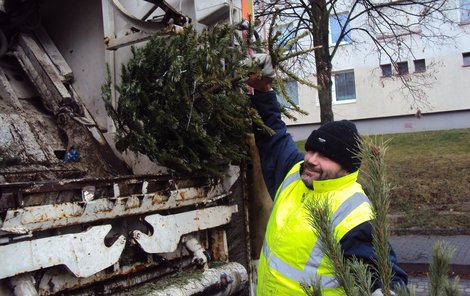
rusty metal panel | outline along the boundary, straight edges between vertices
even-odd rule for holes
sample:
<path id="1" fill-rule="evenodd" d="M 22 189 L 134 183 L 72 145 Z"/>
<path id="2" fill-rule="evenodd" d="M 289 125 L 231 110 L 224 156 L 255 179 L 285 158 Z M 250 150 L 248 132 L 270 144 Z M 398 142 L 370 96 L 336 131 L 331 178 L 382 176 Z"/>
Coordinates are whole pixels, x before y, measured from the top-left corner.
<path id="1" fill-rule="evenodd" d="M 232 214 L 238 211 L 236 205 L 232 206 L 219 206 L 208 208 L 172 215 L 164 216 L 157 214 L 145 217 L 145 220 L 152 226 L 154 231 L 152 235 L 147 235 L 137 230 L 131 233 L 132 237 L 136 240 L 145 252 L 150 253 L 158 253 L 171 252 L 175 250 L 182 235 L 201 230 L 212 228 L 229 223 L 231 218 Z"/>
<path id="2" fill-rule="evenodd" d="M 90 276 L 112 265 L 117 262 L 125 246 L 126 238 L 122 235 L 109 247 L 106 246 L 104 240 L 106 236 L 111 229 L 111 225 L 104 225 L 102 226 L 95 226 L 84 232 L 76 234 L 68 234 L 21 242 L 0 246 L 0 267 L 0 279 L 43 268 L 64 264 L 78 277 L 85 277 Z"/>
<path id="3" fill-rule="evenodd" d="M 27 233 L 66 226 L 132 215 L 143 214 L 160 210 L 176 208 L 197 204 L 206 204 L 225 197 L 229 195 L 220 183 L 209 188 L 205 187 L 194 187 L 172 190 L 165 194 L 161 192 L 151 194 L 135 195 L 124 197 L 95 199 L 88 202 L 80 201 L 20 208 L 7 210 L 3 221 L 0 225 L 0 230 L 4 232 L 24 234 Z M 84 188 L 89 189 L 86 185 Z"/>

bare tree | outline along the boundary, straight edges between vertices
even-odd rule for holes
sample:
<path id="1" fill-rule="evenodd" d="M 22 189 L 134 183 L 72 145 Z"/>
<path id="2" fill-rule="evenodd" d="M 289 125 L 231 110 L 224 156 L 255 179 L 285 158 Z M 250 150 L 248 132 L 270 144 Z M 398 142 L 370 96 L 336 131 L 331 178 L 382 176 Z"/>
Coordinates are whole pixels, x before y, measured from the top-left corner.
<path id="1" fill-rule="evenodd" d="M 378 53 L 379 63 L 386 61 L 395 69 L 408 94 L 412 99 L 412 105 L 416 106 L 420 103 L 426 103 L 424 87 L 428 83 L 424 81 L 430 75 L 419 75 L 412 77 L 405 75 L 399 67 L 399 61 L 407 57 L 413 57 L 413 43 L 418 41 L 437 44 L 451 40 L 451 36 L 443 35 L 442 26 L 453 22 L 449 16 L 450 12 L 456 8 L 453 0 L 301 0 L 255 0 L 255 17 L 262 23 L 263 27 L 268 27 L 275 23 L 290 24 L 282 28 L 281 41 L 277 37 L 277 42 L 285 43 L 289 40 L 307 32 L 307 36 L 299 39 L 296 45 L 291 47 L 291 51 L 314 49 L 310 54 L 297 57 L 295 62 L 290 61 L 291 72 L 297 69 L 297 73 L 310 74 L 316 76 L 322 124 L 334 120 L 332 109 L 332 62 L 344 42 L 358 45 L 367 43 L 373 45 L 373 50 Z M 330 38 L 330 29 L 334 26 L 335 30 L 334 43 Z"/>

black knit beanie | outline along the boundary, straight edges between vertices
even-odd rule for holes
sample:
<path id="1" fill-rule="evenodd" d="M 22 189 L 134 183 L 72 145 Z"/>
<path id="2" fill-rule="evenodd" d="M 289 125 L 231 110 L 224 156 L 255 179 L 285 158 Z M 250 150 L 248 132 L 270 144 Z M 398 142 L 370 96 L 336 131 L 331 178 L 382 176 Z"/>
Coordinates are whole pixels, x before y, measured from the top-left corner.
<path id="1" fill-rule="evenodd" d="M 358 170 L 361 164 L 361 160 L 356 155 L 359 148 L 359 134 L 355 125 L 352 121 L 345 120 L 330 122 L 323 125 L 318 129 L 313 131 L 306 141 L 305 146 L 306 151 L 315 151 L 320 153 L 341 165 L 343 169 L 344 169 L 350 173 Z"/>

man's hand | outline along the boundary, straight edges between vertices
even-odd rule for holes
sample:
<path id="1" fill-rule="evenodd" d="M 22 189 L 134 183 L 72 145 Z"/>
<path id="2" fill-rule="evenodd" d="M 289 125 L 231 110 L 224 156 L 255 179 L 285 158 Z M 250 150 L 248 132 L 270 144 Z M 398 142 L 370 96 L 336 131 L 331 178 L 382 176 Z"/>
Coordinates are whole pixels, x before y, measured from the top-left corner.
<path id="1" fill-rule="evenodd" d="M 262 77 L 257 76 L 256 74 L 252 74 L 246 82 L 246 83 L 254 89 L 261 92 L 267 92 L 272 90 L 272 78 Z"/>
<path id="2" fill-rule="evenodd" d="M 272 90 L 272 81 L 275 76 L 275 71 L 269 54 L 254 54 L 252 57 L 252 62 L 258 64 L 261 69 L 262 69 L 261 73 L 261 77 L 255 74 L 250 75 L 248 80 L 245 82 L 256 90 L 263 92 L 267 92 Z"/>
<path id="3" fill-rule="evenodd" d="M 275 76 L 275 71 L 274 67 L 272 63 L 271 56 L 268 54 L 260 53 L 256 53 L 258 54 L 253 54 L 252 59 L 253 63 L 257 63 L 262 70 L 262 76 L 265 77 L 273 79 Z"/>

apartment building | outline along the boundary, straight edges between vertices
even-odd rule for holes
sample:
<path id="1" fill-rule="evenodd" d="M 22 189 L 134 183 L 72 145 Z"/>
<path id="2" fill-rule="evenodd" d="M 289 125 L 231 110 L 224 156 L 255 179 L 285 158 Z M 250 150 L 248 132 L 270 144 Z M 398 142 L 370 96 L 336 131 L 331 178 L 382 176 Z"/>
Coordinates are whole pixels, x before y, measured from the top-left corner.
<path id="1" fill-rule="evenodd" d="M 335 120 L 347 119 L 355 121 L 362 133 L 373 134 L 420 131 L 470 127 L 470 0 L 454 0 L 446 14 L 449 19 L 447 23 L 439 25 L 432 41 L 422 37 L 423 33 L 418 26 L 415 34 L 405 34 L 399 39 L 412 49 L 395 63 L 385 56 L 380 54 L 370 40 L 359 31 L 353 30 L 341 44 L 333 60 L 333 98 L 332 103 Z M 297 115 L 296 121 L 286 119 L 290 132 L 296 140 L 305 139 L 313 128 L 320 124 L 320 108 L 316 90 L 292 81 L 287 83 L 291 98 L 309 115 Z M 339 34 L 342 12 L 330 17 L 330 43 L 335 44 Z M 389 36 L 375 36 L 384 43 L 397 41 Z M 351 21 L 350 26 L 361 26 L 363 20 Z M 415 88 L 415 93 L 410 92 L 410 88 Z"/>

